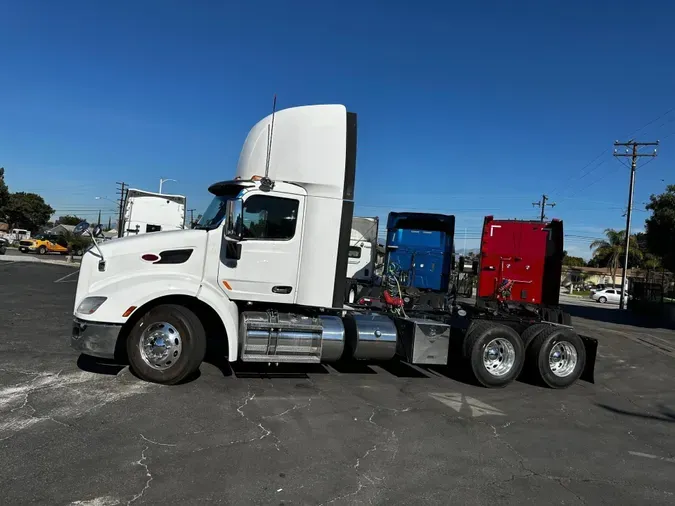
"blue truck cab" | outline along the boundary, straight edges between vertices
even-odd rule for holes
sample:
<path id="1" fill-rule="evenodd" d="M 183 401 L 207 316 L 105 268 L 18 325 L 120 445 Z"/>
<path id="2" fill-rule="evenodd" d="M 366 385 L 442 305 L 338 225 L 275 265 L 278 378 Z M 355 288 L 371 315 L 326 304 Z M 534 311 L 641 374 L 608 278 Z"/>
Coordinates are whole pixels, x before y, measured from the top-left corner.
<path id="1" fill-rule="evenodd" d="M 449 288 L 454 252 L 454 239 L 455 217 L 451 215 L 421 213 L 393 212 L 388 215 L 385 266 L 385 273 L 393 269 L 402 287 L 413 288 L 423 291 L 446 293 Z"/>

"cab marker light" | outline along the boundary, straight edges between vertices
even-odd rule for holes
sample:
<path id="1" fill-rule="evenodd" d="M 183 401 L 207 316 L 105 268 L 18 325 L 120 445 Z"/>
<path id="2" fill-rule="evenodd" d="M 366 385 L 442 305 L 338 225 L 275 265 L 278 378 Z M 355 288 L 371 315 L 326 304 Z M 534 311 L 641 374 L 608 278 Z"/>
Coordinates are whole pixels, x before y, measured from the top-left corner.
<path id="1" fill-rule="evenodd" d="M 93 314 L 107 299 L 107 297 L 94 296 L 85 298 L 79 305 L 76 312 L 83 314 Z"/>

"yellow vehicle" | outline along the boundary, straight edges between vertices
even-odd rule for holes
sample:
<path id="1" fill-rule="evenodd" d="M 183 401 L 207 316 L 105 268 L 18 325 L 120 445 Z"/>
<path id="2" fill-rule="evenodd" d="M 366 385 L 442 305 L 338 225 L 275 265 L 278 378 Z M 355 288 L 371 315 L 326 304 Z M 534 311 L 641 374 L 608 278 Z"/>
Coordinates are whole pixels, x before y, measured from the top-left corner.
<path id="1" fill-rule="evenodd" d="M 67 241 L 62 236 L 54 234 L 38 234 L 32 238 L 19 241 L 19 250 L 23 253 L 35 252 L 41 255 L 49 253 L 59 253 L 63 255 L 68 254 L 69 248 Z M 75 250 L 74 255 L 81 255 L 81 252 Z"/>

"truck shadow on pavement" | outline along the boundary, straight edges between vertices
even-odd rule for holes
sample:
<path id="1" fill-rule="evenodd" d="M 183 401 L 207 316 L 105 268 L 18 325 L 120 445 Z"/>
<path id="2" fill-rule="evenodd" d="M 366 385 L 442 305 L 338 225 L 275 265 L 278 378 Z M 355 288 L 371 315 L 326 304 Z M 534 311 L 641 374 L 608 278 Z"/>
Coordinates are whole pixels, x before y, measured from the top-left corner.
<path id="1" fill-rule="evenodd" d="M 663 405 L 658 405 L 659 414 L 642 413 L 633 411 L 629 411 L 600 403 L 596 403 L 596 405 L 606 410 L 617 414 L 639 418 L 652 420 L 673 423 L 675 423 L 675 411 Z"/>
<path id="2" fill-rule="evenodd" d="M 672 323 L 658 319 L 653 319 L 637 316 L 629 310 L 620 310 L 613 308 L 608 308 L 600 304 L 596 307 L 567 304 L 561 304 L 564 310 L 572 316 L 600 322 L 619 324 L 647 328 L 662 328 L 671 329 L 675 327 Z"/>
<path id="3" fill-rule="evenodd" d="M 218 346 L 208 348 L 204 362 L 217 368 L 224 377 L 267 379 L 281 378 L 308 379 L 311 375 L 328 374 L 364 376 L 380 376 L 388 374 L 401 379 L 432 379 L 442 377 L 476 387 L 477 383 L 464 368 L 453 364 L 445 366 L 437 365 L 420 366 L 409 364 L 398 359 L 393 359 L 387 362 L 361 361 L 342 361 L 324 364 L 273 364 L 250 362 L 237 362 L 233 364 L 228 361 L 225 351 Z M 80 370 L 97 374 L 116 376 L 129 365 L 127 361 L 103 359 L 82 354 L 78 357 L 77 365 Z M 186 379 L 181 384 L 191 383 L 201 376 L 201 369 Z"/>
<path id="4" fill-rule="evenodd" d="M 77 365 L 80 370 L 87 372 L 99 374 L 116 376 L 120 371 L 126 367 L 126 365 L 116 362 L 118 361 L 99 358 L 81 354 L 78 358 Z"/>

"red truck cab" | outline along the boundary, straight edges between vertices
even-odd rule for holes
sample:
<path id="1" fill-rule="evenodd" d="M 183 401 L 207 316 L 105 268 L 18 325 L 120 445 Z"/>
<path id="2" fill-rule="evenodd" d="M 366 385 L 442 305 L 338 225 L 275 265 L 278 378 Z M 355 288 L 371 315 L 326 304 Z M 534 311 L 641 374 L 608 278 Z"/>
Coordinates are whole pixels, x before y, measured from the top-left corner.
<path id="1" fill-rule="evenodd" d="M 547 222 L 516 220 L 496 220 L 491 216 L 484 218 L 480 251 L 477 299 L 490 300 L 541 306 L 557 306 L 559 302 L 559 295 L 563 254 L 563 224 L 561 220 L 554 220 Z"/>

